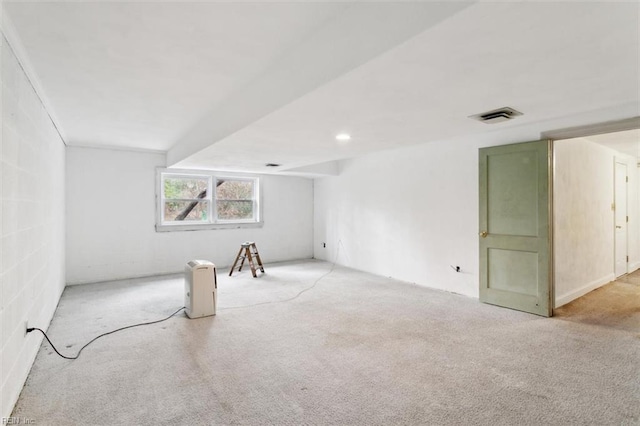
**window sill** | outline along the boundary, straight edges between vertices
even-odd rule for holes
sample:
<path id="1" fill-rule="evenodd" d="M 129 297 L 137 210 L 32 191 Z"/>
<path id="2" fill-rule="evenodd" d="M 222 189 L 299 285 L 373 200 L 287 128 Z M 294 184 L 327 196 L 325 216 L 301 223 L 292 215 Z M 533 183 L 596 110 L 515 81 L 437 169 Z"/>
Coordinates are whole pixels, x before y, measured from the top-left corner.
<path id="1" fill-rule="evenodd" d="M 235 229 L 258 228 L 262 227 L 264 223 L 262 222 L 236 222 L 234 223 L 226 223 L 204 224 L 164 225 L 156 224 L 156 232 L 165 232 L 188 231 L 219 230 L 224 229 Z"/>

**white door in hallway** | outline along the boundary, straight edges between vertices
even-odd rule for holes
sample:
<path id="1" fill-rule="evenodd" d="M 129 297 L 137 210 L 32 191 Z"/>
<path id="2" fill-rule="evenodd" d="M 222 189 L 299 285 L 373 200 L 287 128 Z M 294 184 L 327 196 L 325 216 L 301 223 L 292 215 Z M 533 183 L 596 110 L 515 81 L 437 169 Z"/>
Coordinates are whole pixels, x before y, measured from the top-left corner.
<path id="1" fill-rule="evenodd" d="M 479 167 L 480 177 L 480 298 L 482 302 L 501 306 L 545 316 L 552 316 L 552 298 L 550 207 L 552 141 L 538 141 L 480 149 Z"/>
<path id="2" fill-rule="evenodd" d="M 614 233 L 615 239 L 615 276 L 620 277 L 628 272 L 628 233 L 627 191 L 628 183 L 627 164 L 617 161 L 615 163 L 615 198 L 614 202 L 615 214 L 615 229 Z"/>

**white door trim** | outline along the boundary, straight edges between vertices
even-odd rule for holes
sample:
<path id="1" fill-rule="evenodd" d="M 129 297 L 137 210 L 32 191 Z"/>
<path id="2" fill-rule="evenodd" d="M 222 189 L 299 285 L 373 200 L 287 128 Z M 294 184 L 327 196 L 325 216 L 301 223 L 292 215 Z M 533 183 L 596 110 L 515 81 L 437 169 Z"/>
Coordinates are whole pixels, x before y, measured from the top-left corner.
<path id="1" fill-rule="evenodd" d="M 629 196 L 628 192 L 629 166 L 627 159 L 614 156 L 614 207 L 613 231 L 614 241 L 614 274 L 616 278 L 624 275 L 629 272 L 628 254 L 629 252 L 628 205 Z M 624 248 L 622 251 L 624 266 L 624 272 L 618 271 L 618 264 L 620 253 L 618 246 L 618 240 L 619 238 L 618 225 L 623 227 L 624 241 Z M 623 215 L 625 219 L 622 226 L 618 223 L 619 203 L 619 196 L 624 198 L 624 210 Z M 619 183 L 619 178 L 617 170 L 618 164 L 623 165 L 625 169 L 625 176 L 623 181 Z M 624 185 L 624 194 L 619 194 L 618 188 L 622 182 Z"/>

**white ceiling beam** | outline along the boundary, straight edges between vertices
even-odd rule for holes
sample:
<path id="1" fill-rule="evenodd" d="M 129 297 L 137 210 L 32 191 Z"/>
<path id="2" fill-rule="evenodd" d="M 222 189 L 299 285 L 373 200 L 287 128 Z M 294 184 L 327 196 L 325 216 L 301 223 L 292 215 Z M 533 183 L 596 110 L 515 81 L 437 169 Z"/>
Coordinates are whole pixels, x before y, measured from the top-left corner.
<path id="1" fill-rule="evenodd" d="M 230 135 L 307 93 L 361 65 L 414 36 L 434 26 L 469 6 L 471 2 L 395 3 L 357 3 L 346 9 L 308 39 L 300 42 L 298 46 L 278 61 L 260 77 L 211 110 L 168 151 L 167 165 L 172 166 Z"/>

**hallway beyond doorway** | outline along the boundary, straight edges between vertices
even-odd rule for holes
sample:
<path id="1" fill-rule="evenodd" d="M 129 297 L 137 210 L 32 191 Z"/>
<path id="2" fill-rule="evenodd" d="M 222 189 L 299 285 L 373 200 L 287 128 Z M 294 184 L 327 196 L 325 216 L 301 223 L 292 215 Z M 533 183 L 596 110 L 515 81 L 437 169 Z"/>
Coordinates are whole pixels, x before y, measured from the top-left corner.
<path id="1" fill-rule="evenodd" d="M 559 319 L 595 325 L 600 325 L 621 330 L 636 332 L 640 338 L 640 270 L 637 270 L 597 289 L 559 308 L 554 310 L 554 316 Z"/>

